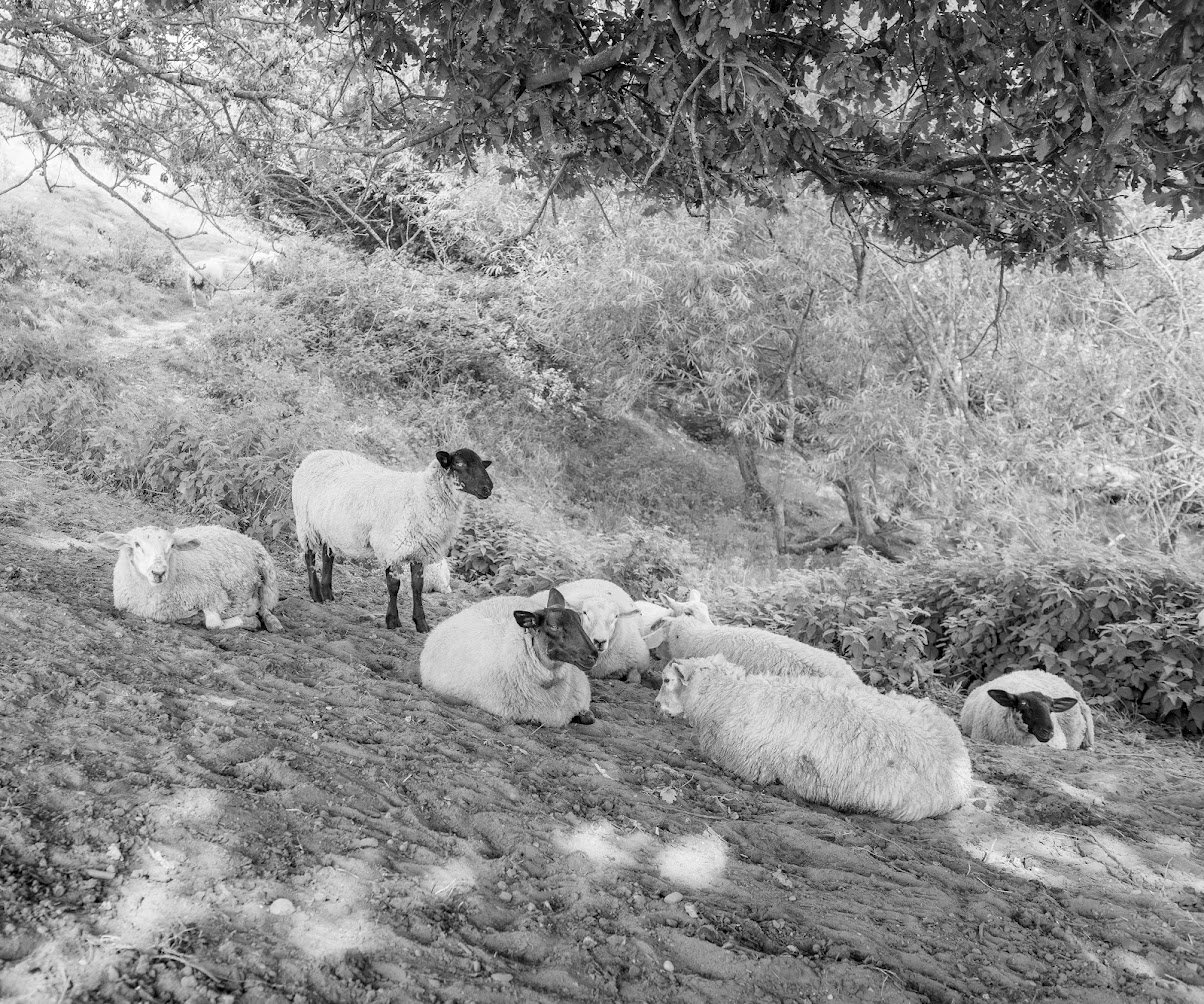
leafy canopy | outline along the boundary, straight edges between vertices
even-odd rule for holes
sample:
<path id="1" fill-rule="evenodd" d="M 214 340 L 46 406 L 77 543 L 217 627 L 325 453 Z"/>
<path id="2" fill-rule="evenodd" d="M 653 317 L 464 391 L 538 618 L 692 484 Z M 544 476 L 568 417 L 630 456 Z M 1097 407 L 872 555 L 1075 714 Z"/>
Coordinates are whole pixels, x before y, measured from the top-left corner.
<path id="1" fill-rule="evenodd" d="M 280 172 L 319 187 L 330 206 L 347 200 L 349 182 L 359 193 L 399 185 L 399 163 L 471 163 L 485 151 L 501 151 L 519 171 L 562 195 L 610 182 L 709 211 L 715 200 L 738 195 L 766 205 L 815 180 L 856 218 L 872 213 L 894 238 L 924 249 L 977 244 L 1004 260 L 1103 261 L 1117 222 L 1112 200 L 1131 188 L 1177 213 L 1198 213 L 1204 194 L 1204 10 L 1195 3 L 969 0 L 719 0 L 259 0 L 42 0 L 0 8 L 0 99 L 51 147 L 96 148 L 132 172 L 142 158 L 166 165 L 178 186 L 200 181 L 254 197 Z"/>

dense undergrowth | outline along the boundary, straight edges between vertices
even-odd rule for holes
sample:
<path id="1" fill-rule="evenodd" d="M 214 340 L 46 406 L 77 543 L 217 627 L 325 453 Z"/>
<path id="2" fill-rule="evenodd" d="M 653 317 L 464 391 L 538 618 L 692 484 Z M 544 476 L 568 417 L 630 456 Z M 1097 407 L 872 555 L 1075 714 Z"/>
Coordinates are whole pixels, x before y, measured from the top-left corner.
<path id="1" fill-rule="evenodd" d="M 873 252 L 859 283 L 846 266 L 848 235 L 801 202 L 791 220 L 742 211 L 708 232 L 697 221 L 562 205 L 559 226 L 532 240 L 524 269 L 504 277 L 452 271 L 299 239 L 287 243 L 288 270 L 271 292 L 224 297 L 162 363 L 177 375 L 186 403 L 136 381 L 105 356 L 104 340 L 123 317 L 88 306 L 121 288 L 150 316 L 182 307 L 171 259 L 151 240 L 110 232 L 98 254 L 47 253 L 24 217 L 0 218 L 0 356 L 0 437 L 10 452 L 46 458 L 80 477 L 288 546 L 292 525 L 288 483 L 299 459 L 314 447 L 348 447 L 406 466 L 424 462 L 429 443 L 470 444 L 497 461 L 499 496 L 487 507 L 470 506 L 452 557 L 459 576 L 493 591 L 525 591 L 581 575 L 603 575 L 644 596 L 699 585 L 720 617 L 770 627 L 842 652 L 874 683 L 922 691 L 937 679 L 958 685 L 1014 668 L 1045 668 L 1071 679 L 1102 706 L 1141 714 L 1193 735 L 1204 731 L 1204 647 L 1198 615 L 1204 600 L 1191 532 L 1201 501 L 1201 351 L 1167 327 L 1195 301 L 1150 254 L 1113 278 L 1015 276 L 1003 314 L 988 265 L 961 255 L 909 267 Z M 854 548 L 839 563 L 775 557 L 766 516 L 751 510 L 727 454 L 659 431 L 632 412 L 706 418 L 723 435 L 757 436 L 765 478 L 790 495 L 792 533 L 821 533 L 841 512 L 797 503 L 837 476 L 856 476 L 876 517 L 905 522 L 920 540 L 902 566 L 891 566 Z M 795 443 L 802 459 L 781 465 L 785 409 L 780 366 L 798 345 Z M 480 190 L 466 195 L 462 226 L 483 210 Z M 1161 551 L 1179 535 L 1179 555 Z"/>

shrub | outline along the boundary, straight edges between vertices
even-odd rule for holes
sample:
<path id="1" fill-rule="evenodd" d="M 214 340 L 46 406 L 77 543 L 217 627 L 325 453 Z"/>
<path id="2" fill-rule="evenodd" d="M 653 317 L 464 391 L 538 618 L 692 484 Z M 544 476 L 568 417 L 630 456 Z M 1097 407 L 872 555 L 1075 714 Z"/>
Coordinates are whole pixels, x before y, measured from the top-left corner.
<path id="1" fill-rule="evenodd" d="M 12 211 L 0 214 L 0 282 L 20 281 L 38 277 L 40 264 L 45 252 L 43 246 L 37 237 L 37 228 L 30 213 L 21 211 Z"/>
<path id="2" fill-rule="evenodd" d="M 910 598 L 927 612 L 920 622 L 927 629 L 929 654 L 936 656 L 941 673 L 958 680 L 988 679 L 1010 670 L 1041 669 L 1062 676 L 1099 704 L 1131 710 L 1185 732 L 1204 733 L 1204 640 L 1196 617 L 1204 599 L 1204 588 L 1170 567 L 1103 556 L 1055 561 L 1035 557 L 987 565 L 974 557 L 939 563 L 919 573 Z"/>

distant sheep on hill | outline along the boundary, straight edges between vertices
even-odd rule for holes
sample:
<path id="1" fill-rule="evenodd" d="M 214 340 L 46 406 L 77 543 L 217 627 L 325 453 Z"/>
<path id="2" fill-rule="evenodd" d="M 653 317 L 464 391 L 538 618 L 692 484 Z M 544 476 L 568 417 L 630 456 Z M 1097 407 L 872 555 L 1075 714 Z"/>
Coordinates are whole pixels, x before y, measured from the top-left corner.
<path id="1" fill-rule="evenodd" d="M 196 265 L 186 264 L 184 271 L 184 281 L 190 295 L 193 308 L 197 309 L 197 292 L 200 291 L 205 298 L 206 306 L 211 306 L 214 295 L 218 287 L 224 284 L 226 277 L 226 271 L 223 263 L 217 260 L 199 261 Z"/>
<path id="2" fill-rule="evenodd" d="M 401 579 L 395 574 L 409 562 L 413 621 L 420 634 L 429 631 L 423 607 L 424 566 L 442 561 L 454 537 L 469 494 L 483 500 L 491 495 L 494 485 L 486 470 L 492 461 L 483 460 L 469 448 L 450 453 L 440 450 L 428 466 L 415 472 L 389 469 L 353 452 L 321 449 L 306 456 L 292 478 L 292 498 L 298 540 L 305 557 L 311 599 L 319 604 L 333 599 L 332 572 L 336 553 L 375 557 L 384 564 L 389 600 L 385 620 L 387 628 L 400 627 L 397 602 Z M 320 553 L 322 562 L 320 576 L 314 562 Z"/>
<path id="3" fill-rule="evenodd" d="M 157 621 L 181 621 L 202 613 L 207 629 L 257 628 L 260 623 L 270 632 L 283 629 L 271 610 L 279 598 L 275 563 L 260 542 L 221 526 L 202 525 L 169 530 L 154 526 L 137 527 L 122 533 L 104 532 L 96 540 L 101 547 L 120 552 L 113 574 L 114 607 Z"/>

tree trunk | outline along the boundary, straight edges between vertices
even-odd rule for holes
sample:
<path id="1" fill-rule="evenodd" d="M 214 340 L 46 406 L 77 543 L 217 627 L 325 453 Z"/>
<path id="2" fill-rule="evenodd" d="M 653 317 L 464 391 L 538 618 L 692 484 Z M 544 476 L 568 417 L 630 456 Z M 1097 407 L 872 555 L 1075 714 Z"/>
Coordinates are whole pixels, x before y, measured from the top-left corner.
<path id="1" fill-rule="evenodd" d="M 744 435 L 733 435 L 730 440 L 744 486 L 747 501 L 753 504 L 759 509 L 766 509 L 772 507 L 772 499 L 762 483 L 757 465 L 756 444 L 754 437 Z"/>

